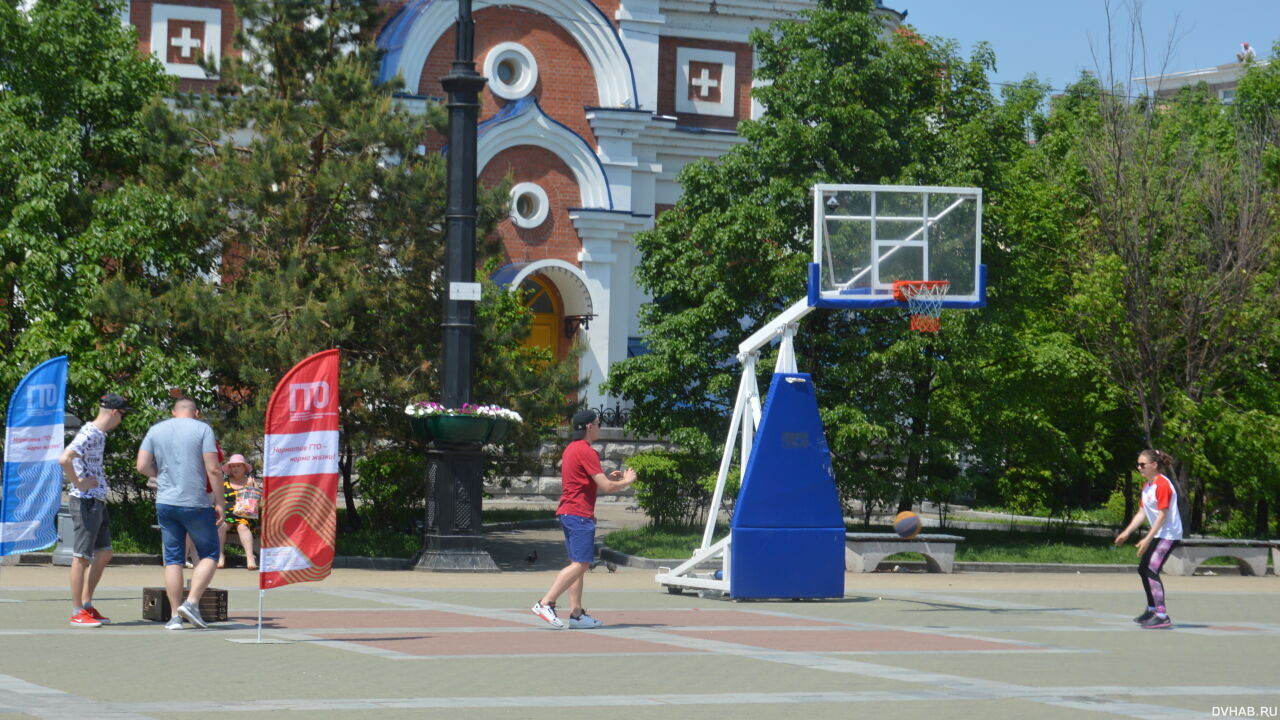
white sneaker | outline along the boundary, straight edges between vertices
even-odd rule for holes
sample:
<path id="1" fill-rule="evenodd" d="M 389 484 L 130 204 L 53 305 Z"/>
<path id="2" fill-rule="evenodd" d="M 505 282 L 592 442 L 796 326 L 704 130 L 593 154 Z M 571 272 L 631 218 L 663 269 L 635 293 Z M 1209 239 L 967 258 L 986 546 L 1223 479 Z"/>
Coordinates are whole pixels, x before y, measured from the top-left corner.
<path id="1" fill-rule="evenodd" d="M 531 608 L 533 613 L 554 627 L 560 629 L 564 628 L 565 624 L 557 616 L 554 606 L 550 605 L 543 605 L 540 601 Z"/>
<path id="2" fill-rule="evenodd" d="M 602 627 L 604 623 L 590 616 L 584 610 L 580 616 L 576 617 L 570 617 L 568 625 L 569 629 L 593 629 Z"/>
<path id="3" fill-rule="evenodd" d="M 203 629 L 207 629 L 208 625 L 201 616 L 199 609 L 188 601 L 184 601 L 179 607 L 177 611 L 178 615 L 190 622 L 197 627 Z"/>
<path id="4" fill-rule="evenodd" d="M 184 628 L 182 617 L 178 615 L 174 615 L 164 626 L 164 630 L 183 630 Z"/>

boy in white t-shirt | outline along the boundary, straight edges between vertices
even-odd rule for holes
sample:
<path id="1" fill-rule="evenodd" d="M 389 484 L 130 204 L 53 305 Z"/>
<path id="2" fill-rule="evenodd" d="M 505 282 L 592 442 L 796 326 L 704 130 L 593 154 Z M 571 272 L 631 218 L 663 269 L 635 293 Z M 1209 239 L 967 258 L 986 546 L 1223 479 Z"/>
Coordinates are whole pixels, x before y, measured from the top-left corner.
<path id="1" fill-rule="evenodd" d="M 118 426 L 129 409 L 126 399 L 114 393 L 107 393 L 100 398 L 97 417 L 92 421 L 84 424 L 58 459 L 65 478 L 70 485 L 68 502 L 74 536 L 70 573 L 70 586 L 73 606 L 70 625 L 81 628 L 96 628 L 111 621 L 92 606 L 93 594 L 106 566 L 113 557 L 107 506 L 108 486 L 103 463 L 106 435 Z"/>

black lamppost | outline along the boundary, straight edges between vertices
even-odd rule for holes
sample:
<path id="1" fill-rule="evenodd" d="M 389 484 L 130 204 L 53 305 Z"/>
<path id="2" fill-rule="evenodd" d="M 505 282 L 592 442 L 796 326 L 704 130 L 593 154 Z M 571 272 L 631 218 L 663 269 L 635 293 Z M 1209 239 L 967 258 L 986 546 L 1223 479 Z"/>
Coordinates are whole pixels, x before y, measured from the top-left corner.
<path id="1" fill-rule="evenodd" d="M 445 267 L 446 283 L 442 329 L 443 358 L 442 401 L 447 408 L 459 408 L 472 401 L 473 344 L 475 304 L 479 299 L 479 287 L 474 283 L 477 167 L 477 123 L 479 111 L 479 93 L 487 81 L 474 70 L 474 26 L 470 0 L 459 0 L 454 61 L 450 73 L 441 79 L 448 96 L 449 112 Z M 414 566 L 420 570 L 495 572 L 499 570 L 482 545 L 481 518 L 483 458 L 479 443 L 446 443 L 436 440 L 428 451 L 427 503 L 427 537 Z"/>

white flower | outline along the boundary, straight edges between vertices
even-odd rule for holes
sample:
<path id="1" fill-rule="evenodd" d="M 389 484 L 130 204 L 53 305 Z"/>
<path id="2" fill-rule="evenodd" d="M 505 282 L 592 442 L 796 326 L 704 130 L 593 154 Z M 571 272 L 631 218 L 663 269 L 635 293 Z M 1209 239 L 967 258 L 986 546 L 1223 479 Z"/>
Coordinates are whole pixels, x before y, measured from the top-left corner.
<path id="1" fill-rule="evenodd" d="M 409 404 L 405 409 L 405 413 L 412 417 L 425 417 L 435 415 L 449 414 L 449 412 L 443 405 L 433 402 L 422 401 Z"/>

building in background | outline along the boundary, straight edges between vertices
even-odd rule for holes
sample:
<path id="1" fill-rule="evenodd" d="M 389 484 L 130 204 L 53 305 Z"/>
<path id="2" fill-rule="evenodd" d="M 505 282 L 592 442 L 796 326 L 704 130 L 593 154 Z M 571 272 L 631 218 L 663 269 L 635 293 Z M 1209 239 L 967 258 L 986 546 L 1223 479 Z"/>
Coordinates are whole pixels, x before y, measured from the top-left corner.
<path id="1" fill-rule="evenodd" d="M 710 0 L 512 0 L 500 3 L 474 0 L 476 67 L 489 83 L 482 93 L 477 166 L 481 183 L 491 186 L 511 177 L 511 214 L 498 228 L 507 262 L 492 279 L 508 287 L 526 289 L 536 321 L 528 342 L 544 346 L 564 358 L 574 341 L 585 344 L 579 375 L 588 382 L 583 400 L 594 407 L 614 405 L 600 390 L 611 364 L 643 350 L 637 311 L 647 299 L 632 277 L 639 260 L 632 238 L 653 225 L 656 216 L 675 204 L 681 192 L 675 176 L 689 161 L 720 156 L 738 142 L 737 123 L 763 113 L 750 96 L 755 60 L 748 33 L 812 7 L 812 0 Z M 201 53 L 220 56 L 230 52 L 236 21 L 232 3 L 222 0 L 131 1 L 127 20 L 138 28 L 141 49 L 156 56 L 187 92 L 211 87 L 197 63 Z M 447 0 L 397 0 L 383 3 L 388 15 L 376 41 L 385 52 L 379 78 L 404 77 L 409 108 L 445 98 L 439 80 L 448 73 L 453 56 L 456 4 Z M 906 15 L 880 7 L 895 24 Z"/>
<path id="2" fill-rule="evenodd" d="M 1235 89 L 1246 71 L 1247 65 L 1256 61 L 1256 54 L 1249 42 L 1243 42 L 1239 51 L 1235 53 L 1236 62 L 1205 68 L 1166 74 L 1135 78 L 1135 82 L 1145 85 L 1155 97 L 1171 97 L 1183 88 L 1205 83 L 1214 94 L 1224 103 L 1231 103 L 1234 99 Z M 1267 61 L 1260 61 L 1263 65 Z"/>

